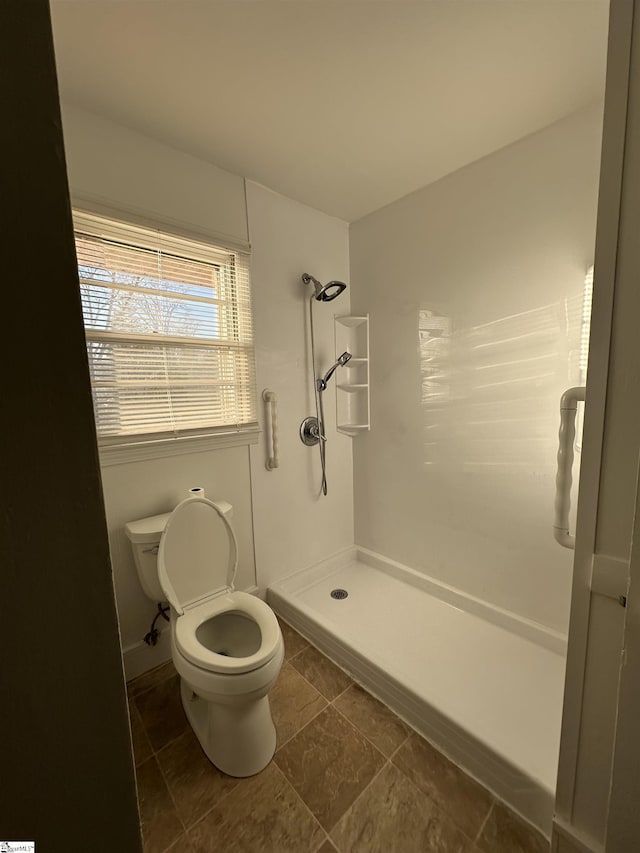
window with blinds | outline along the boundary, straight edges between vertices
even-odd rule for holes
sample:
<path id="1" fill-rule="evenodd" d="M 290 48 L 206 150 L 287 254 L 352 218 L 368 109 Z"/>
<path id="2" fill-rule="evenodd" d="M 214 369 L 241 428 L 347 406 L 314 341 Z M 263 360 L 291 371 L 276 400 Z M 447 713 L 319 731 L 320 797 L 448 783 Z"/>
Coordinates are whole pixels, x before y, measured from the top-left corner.
<path id="1" fill-rule="evenodd" d="M 183 436 L 248 431 L 257 428 L 254 357 L 248 257 L 242 253 L 78 211 L 73 212 L 82 303 L 98 435 L 103 445 Z"/>
<path id="2" fill-rule="evenodd" d="M 593 290 L 594 272 L 593 264 L 587 271 L 584 281 L 583 290 L 579 349 L 579 374 L 578 383 L 586 386 L 588 362 Z M 583 444 L 584 422 L 585 406 L 584 402 L 578 402 L 577 407 L 575 443 L 576 452 L 581 452 Z"/>
<path id="3" fill-rule="evenodd" d="M 581 328 L 580 335 L 580 350 L 579 357 L 580 383 L 586 385 L 589 349 L 590 328 L 592 308 L 593 287 L 594 273 L 594 267 L 592 264 L 586 274 L 583 287 L 582 308 Z"/>

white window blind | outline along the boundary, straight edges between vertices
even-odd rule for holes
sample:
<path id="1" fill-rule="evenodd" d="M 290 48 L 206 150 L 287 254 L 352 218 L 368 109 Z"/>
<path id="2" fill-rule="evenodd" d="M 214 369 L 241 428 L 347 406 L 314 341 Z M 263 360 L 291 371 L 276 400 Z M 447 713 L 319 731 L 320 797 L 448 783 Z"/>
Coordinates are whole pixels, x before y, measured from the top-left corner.
<path id="1" fill-rule="evenodd" d="M 592 306 L 594 271 L 593 264 L 587 271 L 584 281 L 583 289 L 580 334 L 579 361 L 579 375 L 578 384 L 586 386 L 589 350 L 590 328 Z M 581 452 L 583 444 L 584 422 L 585 406 L 584 402 L 578 402 L 576 425 L 575 448 L 577 452 Z"/>
<path id="2" fill-rule="evenodd" d="M 83 311 L 98 435 L 103 445 L 163 438 L 253 430 L 257 427 L 254 358 L 248 256 L 242 253 L 77 211 L 73 215 Z"/>
<path id="3" fill-rule="evenodd" d="M 594 273 L 594 266 L 592 265 L 588 270 L 585 277 L 583 290 L 582 313 L 580 339 L 580 354 L 579 358 L 580 384 L 586 384 L 589 349 L 590 327 L 592 308 L 593 285 Z"/>

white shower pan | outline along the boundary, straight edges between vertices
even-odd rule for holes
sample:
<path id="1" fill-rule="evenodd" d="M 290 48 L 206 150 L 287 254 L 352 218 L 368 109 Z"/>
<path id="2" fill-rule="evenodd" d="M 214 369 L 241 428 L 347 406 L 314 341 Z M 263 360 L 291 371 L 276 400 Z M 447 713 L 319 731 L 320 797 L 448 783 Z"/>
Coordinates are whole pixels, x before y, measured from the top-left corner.
<path id="1" fill-rule="evenodd" d="M 352 548 L 329 560 L 280 581 L 268 589 L 267 598 L 274 610 L 454 761 L 545 834 L 550 836 L 558 761 L 566 647 L 566 637 L 473 598 L 406 567 L 361 548 Z M 333 590 L 346 590 L 347 597 L 331 597 Z"/>

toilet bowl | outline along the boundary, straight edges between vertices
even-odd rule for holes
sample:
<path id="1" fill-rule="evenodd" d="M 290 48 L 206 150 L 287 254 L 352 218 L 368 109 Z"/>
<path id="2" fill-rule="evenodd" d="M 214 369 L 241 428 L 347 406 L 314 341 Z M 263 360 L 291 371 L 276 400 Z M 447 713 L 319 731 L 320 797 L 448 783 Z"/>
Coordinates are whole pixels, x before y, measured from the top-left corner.
<path id="1" fill-rule="evenodd" d="M 161 591 L 161 598 L 170 604 L 171 655 L 181 679 L 181 696 L 186 715 L 204 751 L 213 764 L 228 775 L 242 777 L 256 774 L 269 763 L 275 750 L 276 735 L 270 711 L 268 693 L 280 673 L 284 651 L 282 635 L 275 615 L 266 603 L 252 595 L 233 589 L 237 565 L 237 541 L 228 519 L 229 505 L 217 504 L 202 497 L 190 497 L 180 503 L 172 513 L 127 524 L 126 530 L 134 548 L 137 569 L 144 577 L 143 588 L 152 599 Z M 159 542 L 159 549 L 153 545 L 155 533 Z"/>

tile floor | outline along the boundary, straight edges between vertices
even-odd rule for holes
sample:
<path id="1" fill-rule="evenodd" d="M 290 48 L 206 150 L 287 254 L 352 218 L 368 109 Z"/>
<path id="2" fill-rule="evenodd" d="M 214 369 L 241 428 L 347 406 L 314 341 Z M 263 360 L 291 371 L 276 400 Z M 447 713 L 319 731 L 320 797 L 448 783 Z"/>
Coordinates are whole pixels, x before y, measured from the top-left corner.
<path id="1" fill-rule="evenodd" d="M 180 703 L 178 678 L 170 662 L 129 683 L 128 691 L 145 853 L 342 853 L 544 853 L 548 843 L 497 802 L 485 790 L 456 767 L 287 625 L 281 622 L 286 650 L 281 676 L 271 692 L 271 706 L 279 744 L 272 763 L 258 775 L 244 780 L 227 777 L 208 762 L 188 725 Z"/>

